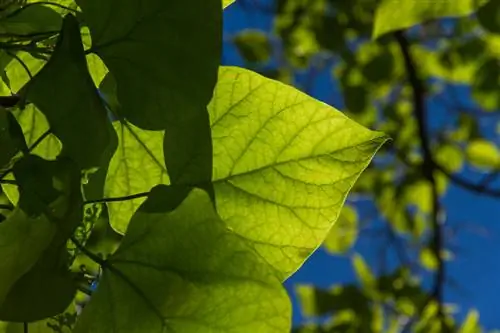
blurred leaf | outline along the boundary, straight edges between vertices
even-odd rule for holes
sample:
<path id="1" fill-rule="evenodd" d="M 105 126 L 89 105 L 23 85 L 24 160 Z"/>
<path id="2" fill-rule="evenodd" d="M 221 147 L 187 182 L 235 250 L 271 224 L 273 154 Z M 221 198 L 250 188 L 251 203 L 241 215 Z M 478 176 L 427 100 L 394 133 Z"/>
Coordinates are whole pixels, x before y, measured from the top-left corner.
<path id="1" fill-rule="evenodd" d="M 498 92 L 498 88 L 500 85 L 500 60 L 493 57 L 489 57 L 480 62 L 480 66 L 477 70 L 475 77 L 471 85 L 472 89 L 472 95 L 473 97 L 481 107 L 488 111 L 494 111 L 500 108 L 500 95 Z"/>
<path id="2" fill-rule="evenodd" d="M 246 61 L 254 63 L 257 62 L 264 62 L 268 61 L 271 55 L 272 50 L 272 46 L 267 36 L 264 32 L 257 30 L 244 30 L 236 35 L 233 40 L 238 50 L 242 56 Z"/>
<path id="3" fill-rule="evenodd" d="M 481 168 L 495 168 L 500 166 L 500 152 L 494 143 L 483 139 L 476 139 L 469 143 L 466 149 L 466 155 L 468 160 L 475 166 Z"/>
<path id="4" fill-rule="evenodd" d="M 376 278 L 372 272 L 370 268 L 361 255 L 355 253 L 352 258 L 352 262 L 354 270 L 358 279 L 362 284 L 365 288 L 372 289 L 376 288 Z"/>
<path id="5" fill-rule="evenodd" d="M 323 245 L 327 251 L 333 254 L 341 254 L 346 252 L 355 244 L 358 233 L 358 217 L 355 208 L 349 205 L 344 205 L 338 219 L 332 227 L 328 235 L 323 244 Z"/>
<path id="6" fill-rule="evenodd" d="M 450 172 L 454 172 L 458 171 L 462 168 L 464 160 L 464 155 L 462 151 L 456 146 L 451 144 L 440 144 L 434 151 L 434 155 L 436 162 Z"/>
<path id="7" fill-rule="evenodd" d="M 477 18 L 482 27 L 486 30 L 493 33 L 500 34 L 500 1 L 496 0 L 488 0 L 490 1 L 480 8 L 477 12 Z"/>
<path id="8" fill-rule="evenodd" d="M 420 251 L 420 262 L 422 266 L 428 270 L 433 271 L 435 271 L 438 267 L 438 259 L 437 259 L 433 250 L 429 248 L 425 248 Z"/>
<path id="9" fill-rule="evenodd" d="M 369 310 L 369 301 L 360 288 L 353 285 L 337 285 L 328 290 L 321 289 L 311 285 L 299 285 L 295 287 L 295 291 L 299 299 L 302 313 L 308 317 L 316 317 L 335 312 L 336 313 L 346 310 L 353 310 L 360 314 L 366 314 Z"/>
<path id="10" fill-rule="evenodd" d="M 469 311 L 458 332 L 459 333 L 481 333 L 482 331 L 479 320 L 479 313 L 477 310 L 473 309 L 474 310 L 469 310 Z"/>
<path id="11" fill-rule="evenodd" d="M 374 23 L 373 38 L 377 38 L 386 33 L 407 28 L 427 21 L 444 17 L 449 17 L 466 16 L 472 13 L 488 0 L 466 0 L 444 1 L 426 1 L 404 0 L 382 0 L 376 11 Z"/>

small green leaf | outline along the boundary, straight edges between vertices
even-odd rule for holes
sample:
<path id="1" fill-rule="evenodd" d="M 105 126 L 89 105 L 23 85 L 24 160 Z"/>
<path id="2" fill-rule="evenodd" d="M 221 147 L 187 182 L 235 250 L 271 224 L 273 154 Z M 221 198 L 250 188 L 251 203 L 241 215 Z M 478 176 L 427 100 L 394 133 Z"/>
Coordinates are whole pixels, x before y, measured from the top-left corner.
<path id="1" fill-rule="evenodd" d="M 213 177 L 218 213 L 236 233 L 242 235 L 253 248 L 276 268 L 283 280 L 296 271 L 307 257 L 321 244 L 339 214 L 348 192 L 380 146 L 387 140 L 382 133 L 371 131 L 354 122 L 337 110 L 286 85 L 241 68 L 223 67 L 220 71 L 218 84 L 209 108 L 211 118 L 214 153 L 214 172 Z"/>
<path id="2" fill-rule="evenodd" d="M 483 139 L 476 139 L 469 143 L 466 149 L 466 156 L 469 161 L 475 166 L 481 168 L 493 168 L 500 167 L 500 152 L 494 143 Z"/>
<path id="3" fill-rule="evenodd" d="M 302 312 L 305 316 L 312 317 L 322 316 L 329 313 L 335 312 L 337 313 L 343 310 L 347 310 L 351 309 L 355 311 L 364 312 L 368 304 L 368 299 L 363 293 L 359 287 L 351 285 L 344 285 L 346 286 L 337 285 L 328 290 L 319 289 L 311 285 L 298 285 L 295 290 L 300 301 Z"/>
<path id="4" fill-rule="evenodd" d="M 108 120 L 106 111 L 89 74 L 81 40 L 79 27 L 76 18 L 69 13 L 64 19 L 63 28 L 55 50 L 49 61 L 37 75 L 31 80 L 26 89 L 27 99 L 33 102 L 46 116 L 52 131 L 61 141 L 63 145 L 62 154 L 70 156 L 84 169 L 99 167 L 106 164 L 105 157 L 107 148 L 114 133 Z M 60 91 L 66 91 L 62 95 Z M 68 90 L 67 86 L 73 88 Z"/>
<path id="5" fill-rule="evenodd" d="M 382 0 L 376 10 L 373 31 L 373 39 L 377 38 L 384 34 L 398 30 L 405 29 L 424 22 L 444 17 L 455 17 L 466 16 L 471 14 L 489 0 L 460 0 L 448 1 L 444 0 L 428 1 L 402 0 Z"/>
<path id="6" fill-rule="evenodd" d="M 420 255 L 420 262 L 423 267 L 430 271 L 435 271 L 437 268 L 439 263 L 433 250 L 429 248 L 425 248 L 421 250 Z"/>
<path id="7" fill-rule="evenodd" d="M 74 333 L 83 333 L 100 331 L 129 333 L 192 332 L 290 332 L 291 307 L 287 295 L 278 278 L 271 269 L 253 249 L 249 248 L 242 237 L 234 233 L 218 216 L 207 193 L 199 189 L 193 189 L 183 202 L 176 208 L 178 190 L 161 185 L 153 189 L 149 197 L 133 217 L 127 232 L 118 250 L 108 259 L 98 288 L 83 311 L 75 328 Z"/>
<path id="8" fill-rule="evenodd" d="M 369 289 L 376 287 L 376 278 L 370 268 L 361 255 L 357 254 L 353 254 L 352 261 L 353 267 L 358 279 L 362 284 L 365 287 Z"/>
<path id="9" fill-rule="evenodd" d="M 323 245 L 327 251 L 333 254 L 341 254 L 346 252 L 355 244 L 358 234 L 358 225 L 357 227 L 358 218 L 356 210 L 352 206 L 346 205 L 342 209 L 339 217 L 331 229 L 323 244 Z"/>
<path id="10" fill-rule="evenodd" d="M 252 63 L 259 62 L 266 62 L 270 58 L 272 50 L 272 46 L 267 36 L 264 32 L 257 30 L 244 30 L 236 35 L 233 40 L 235 45 L 243 58 L 247 61 Z"/>
<path id="11" fill-rule="evenodd" d="M 479 333 L 483 332 L 480 325 L 479 320 L 479 313 L 477 310 L 473 309 L 468 312 L 468 313 L 458 332 L 459 333 Z"/>

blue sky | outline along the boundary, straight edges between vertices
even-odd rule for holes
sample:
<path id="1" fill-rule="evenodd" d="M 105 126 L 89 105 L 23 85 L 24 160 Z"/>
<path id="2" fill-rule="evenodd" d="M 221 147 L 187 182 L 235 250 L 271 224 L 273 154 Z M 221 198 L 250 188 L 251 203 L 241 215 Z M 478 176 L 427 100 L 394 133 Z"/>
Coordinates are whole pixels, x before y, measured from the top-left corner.
<path id="1" fill-rule="evenodd" d="M 446 243 L 457 246 L 456 258 L 447 264 L 447 276 L 451 278 L 445 289 L 445 298 L 447 302 L 457 303 L 461 305 L 456 318 L 461 321 L 471 307 L 479 310 L 481 323 L 485 329 L 500 328 L 500 319 L 496 305 L 500 295 L 500 200 L 477 195 L 452 185 L 441 203 L 448 209 L 446 223 L 450 230 L 456 230 L 453 235 L 447 235 Z M 295 285 L 301 283 L 314 284 L 320 287 L 328 287 L 334 284 L 356 281 L 349 257 L 333 257 L 320 248 L 309 259 L 296 274 L 286 281 L 285 285 L 291 296 L 294 304 L 294 324 L 303 321 L 293 290 Z M 223 61 L 224 65 L 243 65 L 235 49 L 228 40 L 237 31 L 250 28 L 270 31 L 273 17 L 243 10 L 236 2 L 224 11 L 224 29 L 225 39 Z M 330 70 L 326 70 L 317 76 L 311 94 L 315 97 L 341 109 L 341 100 L 336 83 L 332 79 Z M 372 235 L 359 238 L 354 250 L 363 254 L 372 267 L 376 266 L 378 250 L 388 243 L 382 238 L 377 238 Z M 432 127 L 438 127 L 454 119 L 435 100 L 429 100 L 428 105 L 431 114 Z M 498 118 L 490 117 L 480 122 L 482 129 L 499 143 L 495 128 Z M 462 172 L 462 176 L 474 180 L 481 180 L 481 175 L 475 170 L 466 167 Z M 463 97 L 463 102 L 471 103 L 468 98 L 470 91 L 465 87 L 449 87 Z M 392 265 L 396 265 L 395 251 L 389 251 L 388 260 Z M 496 181 L 493 185 L 500 189 L 500 181 Z M 428 284 L 430 280 L 426 280 L 424 284 Z M 298 76 L 297 83 L 302 79 Z"/>

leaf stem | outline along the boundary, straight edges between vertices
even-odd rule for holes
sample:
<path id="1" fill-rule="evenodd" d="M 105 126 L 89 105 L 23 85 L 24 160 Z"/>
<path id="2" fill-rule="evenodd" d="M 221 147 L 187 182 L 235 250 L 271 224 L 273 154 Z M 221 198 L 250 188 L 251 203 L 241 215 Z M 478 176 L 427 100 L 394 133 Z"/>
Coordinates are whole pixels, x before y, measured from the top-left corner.
<path id="1" fill-rule="evenodd" d="M 103 267 L 107 267 L 107 263 L 106 260 L 93 253 L 87 249 L 72 235 L 70 239 L 81 252 L 93 261 Z"/>
<path id="2" fill-rule="evenodd" d="M 138 193 L 132 195 L 120 197 L 108 198 L 99 199 L 93 200 L 89 200 L 84 202 L 84 205 L 89 204 L 100 203 L 115 202 L 126 201 L 144 197 L 146 197 L 150 194 L 149 190 L 148 192 L 144 192 Z"/>

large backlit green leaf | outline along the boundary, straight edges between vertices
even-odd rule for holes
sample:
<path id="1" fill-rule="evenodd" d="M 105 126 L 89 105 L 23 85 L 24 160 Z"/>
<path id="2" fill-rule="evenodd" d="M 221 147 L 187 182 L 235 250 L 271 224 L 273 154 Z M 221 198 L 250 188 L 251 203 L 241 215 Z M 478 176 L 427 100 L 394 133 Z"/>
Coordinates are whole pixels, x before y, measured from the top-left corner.
<path id="1" fill-rule="evenodd" d="M 336 110 L 290 87 L 246 70 L 234 68 L 222 68 L 216 94 L 209 107 L 214 145 L 214 167 L 213 176 L 218 210 L 237 232 L 243 234 L 248 230 L 247 240 L 285 276 L 295 271 L 307 256 L 322 242 L 339 213 L 347 193 L 385 138 L 382 134 L 370 131 L 353 122 Z M 116 123 L 120 145 L 112 159 L 106 182 L 105 197 L 122 197 L 148 191 L 158 183 L 169 183 L 161 149 L 162 132 L 147 131 L 139 129 L 128 123 Z M 131 216 L 144 199 L 138 199 L 108 203 L 111 226 L 120 233 L 125 232 Z"/>
<path id="2" fill-rule="evenodd" d="M 386 138 L 382 133 L 371 131 L 354 122 L 335 109 L 284 84 L 269 79 L 247 70 L 231 67 L 223 67 L 220 72 L 218 84 L 209 108 L 211 117 L 214 146 L 214 171 L 213 178 L 218 212 L 224 221 L 277 270 L 283 280 L 296 271 L 306 258 L 321 244 L 340 212 L 348 192 Z"/>
<path id="3" fill-rule="evenodd" d="M 84 169 L 98 167 L 104 164 L 107 147 L 110 142 L 110 138 L 114 133 L 108 120 L 106 111 L 89 74 L 80 35 L 80 30 L 76 18 L 69 13 L 64 19 L 63 28 L 55 50 L 49 61 L 27 86 L 26 97 L 31 101 L 44 113 L 50 125 L 51 130 L 61 141 L 63 145 L 63 154 L 70 156 Z"/>
<path id="4" fill-rule="evenodd" d="M 376 11 L 373 32 L 373 37 L 376 38 L 384 34 L 394 31 L 407 28 L 427 21 L 445 17 L 453 17 L 466 16 L 472 13 L 489 0 L 456 0 L 452 1 L 444 0 L 424 0 L 420 1 L 416 0 L 382 0 L 378 6 Z"/>
<path id="5" fill-rule="evenodd" d="M 290 332 L 290 301 L 278 278 L 267 264 L 246 242 L 240 235 L 234 233 L 218 216 L 207 193 L 195 188 L 177 208 L 177 190 L 166 186 L 159 186 L 153 190 L 149 197 L 133 217 L 126 235 L 117 251 L 109 258 L 98 288 L 77 322 L 75 333 L 99 332 L 143 333 L 178 332 L 188 333 L 201 332 L 208 333 L 231 332 Z"/>
<path id="6" fill-rule="evenodd" d="M 141 1 L 131 0 L 110 1 L 92 0 L 77 0 L 92 36 L 92 50 L 101 57 L 117 82 L 118 98 L 123 107 L 121 114 L 135 125 L 145 129 L 163 129 L 167 126 L 175 127 L 177 122 L 189 118 L 195 118 L 205 111 L 206 106 L 211 98 L 220 59 L 222 33 L 221 24 L 221 0 L 172 1 L 154 0 Z"/>

